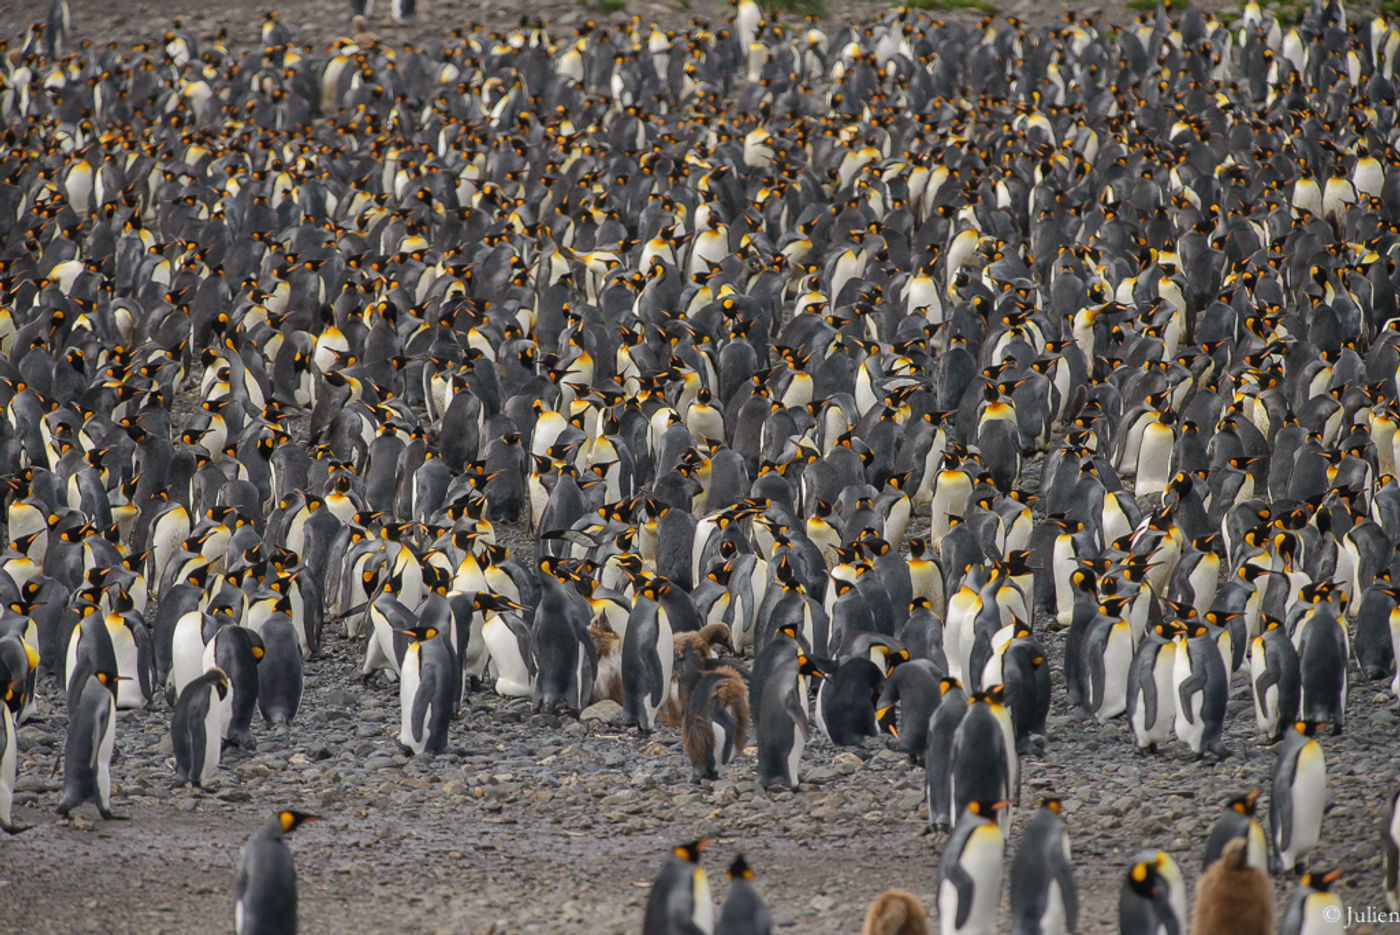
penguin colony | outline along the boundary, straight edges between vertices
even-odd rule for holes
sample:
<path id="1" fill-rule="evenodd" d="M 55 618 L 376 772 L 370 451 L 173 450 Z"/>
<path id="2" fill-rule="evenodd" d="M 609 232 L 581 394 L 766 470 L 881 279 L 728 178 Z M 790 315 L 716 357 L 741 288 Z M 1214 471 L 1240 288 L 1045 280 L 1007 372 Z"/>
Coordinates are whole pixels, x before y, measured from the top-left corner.
<path id="1" fill-rule="evenodd" d="M 68 698 L 61 815 L 89 800 L 111 817 L 111 760 L 123 711 L 168 701 L 177 780 L 199 785 L 228 744 L 254 748 L 254 720 L 290 724 L 327 633 L 364 643 L 363 677 L 397 684 L 406 751 L 445 751 L 465 694 L 485 687 L 554 713 L 611 699 L 640 731 L 679 728 L 697 780 L 754 767 L 763 786 L 796 788 L 812 729 L 848 746 L 883 735 L 926 768 L 930 824 L 950 831 L 939 872 L 938 923 L 949 934 L 993 929 L 1023 754 L 1042 749 L 1058 671 L 1070 706 L 1088 719 L 1125 719 L 1138 749 L 1229 757 L 1221 735 L 1232 681 L 1248 685 L 1261 743 L 1280 741 L 1265 840 L 1251 792 L 1226 808 L 1214 890 L 1261 868 L 1301 873 L 1325 835 L 1326 731 L 1342 732 L 1350 679 L 1383 680 L 1400 695 L 1399 537 L 1400 205 L 1394 86 L 1400 27 L 1325 3 L 1290 25 L 1249 3 L 1229 25 L 1207 13 L 1031 30 L 1014 21 L 959 25 L 898 11 L 863 29 L 767 20 L 746 0 L 729 23 L 667 33 L 632 20 L 562 36 L 530 22 L 503 36 L 464 28 L 425 48 L 388 48 L 366 32 L 321 51 L 300 47 L 272 14 L 251 53 L 172 30 L 153 46 L 64 48 L 64 5 L 6 57 L 0 89 L 0 401 L 7 546 L 0 560 L 1 816 L 9 829 L 16 739 L 44 679 Z M 1051 798 L 1021 837 L 1009 877 L 1016 931 L 1069 931 L 1077 918 L 1067 833 Z M 1144 851 L 1126 871 L 1119 914 L 1124 932 L 1180 931 L 1188 918 L 1181 871 L 1164 851 Z M 696 844 L 671 856 L 646 911 L 646 933 L 715 930 Z M 1334 872 L 1306 872 L 1284 919 L 1285 931 L 1316 931 Z M 299 813 L 283 812 L 250 842 L 244 859 L 274 864 Z M 736 887 L 718 931 L 766 931 L 753 889 Z M 296 898 L 245 868 L 240 888 L 282 907 Z M 1393 797 L 1383 837 L 1393 906 L 1398 821 Z M 535 550 L 508 551 L 497 532 L 520 522 Z"/>

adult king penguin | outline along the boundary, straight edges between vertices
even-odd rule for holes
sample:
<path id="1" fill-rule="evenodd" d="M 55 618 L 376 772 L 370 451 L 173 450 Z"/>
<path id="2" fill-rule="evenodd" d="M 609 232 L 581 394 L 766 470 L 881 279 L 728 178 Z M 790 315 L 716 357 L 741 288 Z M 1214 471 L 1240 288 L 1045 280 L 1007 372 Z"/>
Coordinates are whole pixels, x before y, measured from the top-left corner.
<path id="1" fill-rule="evenodd" d="M 714 908 L 709 884 L 704 870 L 699 864 L 701 854 L 709 842 L 708 837 L 674 847 L 653 883 L 645 909 L 641 935 L 710 935 L 714 929 Z"/>
<path id="2" fill-rule="evenodd" d="M 315 816 L 291 810 L 283 810 L 274 815 L 244 843 L 240 851 L 239 864 L 235 882 L 235 935 L 294 935 L 298 931 L 296 874 L 291 853 L 284 836 L 305 823 L 316 820 Z"/>

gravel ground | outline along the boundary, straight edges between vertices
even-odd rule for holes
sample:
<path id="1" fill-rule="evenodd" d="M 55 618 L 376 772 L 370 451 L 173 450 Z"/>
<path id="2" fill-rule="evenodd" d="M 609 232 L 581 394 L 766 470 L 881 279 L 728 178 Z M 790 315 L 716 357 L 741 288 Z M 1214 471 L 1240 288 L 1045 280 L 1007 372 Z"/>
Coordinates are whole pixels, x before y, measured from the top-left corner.
<path id="1" fill-rule="evenodd" d="M 72 823 L 54 819 L 60 777 L 51 775 L 67 723 L 54 691 L 45 691 L 39 719 L 19 731 L 22 750 L 15 819 L 37 827 L 4 841 L 0 886 L 13 932 L 177 933 L 228 926 L 238 845 L 268 812 L 290 804 L 323 816 L 291 837 L 300 879 L 303 932 L 343 932 L 350 917 L 360 931 L 443 933 L 636 932 L 651 875 L 672 843 L 708 833 L 717 837 L 706 858 L 716 896 L 723 899 L 722 870 L 735 850 L 744 851 L 780 926 L 790 931 L 855 932 L 869 900 L 886 886 L 904 886 L 933 907 L 942 834 L 927 834 L 921 770 L 882 746 L 840 751 L 818 736 L 807 749 L 798 793 L 764 794 L 755 781 L 752 753 L 738 759 L 717 782 L 693 786 L 677 732 L 664 727 L 648 738 L 592 718 L 530 717 L 527 702 L 475 693 L 452 732 L 449 755 L 406 758 L 396 744 L 398 707 L 395 687 L 358 684 L 359 647 L 337 635 L 309 668 L 302 718 L 287 732 L 255 726 L 256 752 L 231 750 L 207 790 L 174 789 L 166 710 L 121 712 L 113 807 L 131 820 L 105 823 L 86 805 Z M 1126 725 L 1085 723 L 1067 713 L 1057 692 L 1045 755 L 1024 760 L 1023 805 L 1051 792 L 1065 796 L 1085 933 L 1115 931 L 1118 880 L 1133 852 L 1161 845 L 1176 857 L 1194 887 L 1201 851 L 1218 808 L 1233 792 L 1268 785 L 1275 754 L 1256 743 L 1243 676 L 1236 678 L 1226 739 L 1239 755 L 1222 763 L 1192 760 L 1179 746 L 1153 757 L 1134 754 Z M 1360 685 L 1352 692 L 1345 735 L 1325 738 L 1331 802 L 1316 863 L 1346 871 L 1339 890 L 1348 906 L 1382 905 L 1377 829 L 1384 790 L 1395 781 L 1392 753 L 1398 717 L 1377 686 Z M 1032 810 L 1017 810 L 1012 845 Z M 1280 913 L 1288 895 L 1282 879 L 1276 881 Z"/>
<path id="2" fill-rule="evenodd" d="M 113 805 L 130 821 L 103 823 L 87 805 L 66 823 L 54 818 L 66 717 L 53 687 L 43 688 L 39 716 L 19 731 L 21 752 L 15 819 L 33 830 L 0 840 L 0 899 L 7 932 L 169 933 L 228 928 L 238 846 L 272 809 L 291 805 L 323 816 L 291 839 L 299 870 L 303 932 L 604 933 L 638 931 L 649 882 L 671 844 L 706 833 L 718 836 L 705 861 L 718 899 L 724 898 L 723 867 L 741 849 L 755 869 L 757 885 L 785 931 L 855 932 L 870 898 L 889 885 L 909 889 L 933 908 L 942 835 L 927 833 L 921 771 L 881 746 L 844 752 L 815 737 L 803 759 L 801 791 L 766 795 L 756 785 L 752 753 L 742 756 L 717 783 L 693 785 L 677 732 L 665 727 L 647 738 L 600 720 L 529 716 L 527 703 L 476 693 L 453 729 L 448 756 L 412 759 L 398 752 L 396 687 L 358 682 L 361 647 L 332 632 L 324 657 L 309 664 L 301 718 L 287 733 L 255 726 L 256 752 L 230 751 L 207 791 L 173 789 L 167 709 L 121 712 Z M 1267 790 L 1276 754 L 1256 741 L 1244 675 L 1236 675 L 1225 737 L 1238 756 L 1222 762 L 1190 760 L 1176 745 L 1154 758 L 1134 754 L 1126 725 L 1085 723 L 1067 712 L 1059 676 L 1044 756 L 1023 761 L 1023 806 L 1016 814 L 1013 848 L 1039 794 L 1064 795 L 1080 892 L 1082 933 L 1114 932 L 1120 878 L 1132 853 L 1159 845 L 1178 858 L 1193 888 L 1205 838 L 1223 801 L 1253 786 Z M 1315 862 L 1345 871 L 1338 890 L 1349 907 L 1383 904 L 1376 828 L 1397 773 L 1392 758 L 1400 720 L 1380 682 L 1352 686 L 1346 734 L 1324 737 L 1331 804 Z M 215 7 L 171 0 L 74 0 L 74 32 L 80 38 L 129 42 L 155 35 L 178 15 L 198 38 L 226 27 L 232 37 L 252 38 L 266 5 L 238 0 Z M 471 18 L 499 27 L 518 18 L 515 5 L 438 0 L 410 27 L 384 27 L 386 40 L 420 41 Z M 301 41 L 321 45 L 344 30 L 344 0 L 309 0 L 282 15 Z M 688 10 L 676 4 L 631 4 L 631 12 L 669 24 L 719 12 L 719 3 L 697 0 Z M 528 11 L 566 27 L 590 14 L 587 8 L 556 2 L 530 4 Z M 30 3 L 0 3 L 0 32 L 13 36 L 36 15 Z M 1003 9 L 1031 22 L 1054 21 L 1063 6 L 1021 3 Z M 839 3 L 835 14 L 869 19 L 884 9 L 867 3 Z M 1290 884 L 1275 879 L 1280 913 Z M 1114 4 L 1108 18 L 1132 17 Z M 1059 637 L 1046 639 L 1058 659 Z"/>

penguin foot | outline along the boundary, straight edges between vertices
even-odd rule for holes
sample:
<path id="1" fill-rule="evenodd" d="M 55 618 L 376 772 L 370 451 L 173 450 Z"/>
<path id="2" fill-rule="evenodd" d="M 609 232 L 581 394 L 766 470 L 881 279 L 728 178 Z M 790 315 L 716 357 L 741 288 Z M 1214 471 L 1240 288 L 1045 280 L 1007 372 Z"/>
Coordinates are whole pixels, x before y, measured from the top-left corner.
<path id="1" fill-rule="evenodd" d="M 1343 734 L 1344 726 L 1340 721 L 1336 724 L 1335 724 L 1331 732 L 1333 736 L 1337 736 Z"/>
<path id="2" fill-rule="evenodd" d="M 1234 752 L 1223 744 L 1218 743 L 1208 748 L 1208 751 L 1218 759 L 1222 761 L 1228 758 L 1235 756 Z"/>
<path id="3" fill-rule="evenodd" d="M 0 825 L 0 829 L 10 835 L 16 835 L 31 829 L 34 826 L 26 825 L 13 824 L 9 825 Z"/>
<path id="4" fill-rule="evenodd" d="M 103 809 L 99 808 L 99 812 L 105 820 L 114 821 L 123 821 L 130 820 L 130 816 L 116 813 L 108 809 Z"/>

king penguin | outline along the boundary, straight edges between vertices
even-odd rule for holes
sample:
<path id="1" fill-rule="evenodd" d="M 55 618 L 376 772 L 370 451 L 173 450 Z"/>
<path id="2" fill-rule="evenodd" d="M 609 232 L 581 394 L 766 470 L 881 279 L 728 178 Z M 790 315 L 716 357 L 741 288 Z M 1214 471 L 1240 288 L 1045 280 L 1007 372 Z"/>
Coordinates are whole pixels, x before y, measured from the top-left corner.
<path id="1" fill-rule="evenodd" d="M 1321 746 L 1314 736 L 1321 723 L 1310 721 L 1297 721 L 1284 740 L 1273 777 L 1270 804 L 1270 821 L 1272 842 L 1285 870 L 1295 872 L 1301 869 L 1303 858 L 1320 840 L 1322 819 L 1326 801 L 1326 763 Z"/>
<path id="2" fill-rule="evenodd" d="M 456 662 L 446 635 L 432 628 L 421 627 L 402 631 L 413 639 L 405 653 L 402 665 L 400 687 L 401 721 L 398 741 L 409 751 L 416 755 L 425 753 L 436 754 L 445 752 L 449 723 L 454 711 L 455 703 L 460 694 Z"/>
<path id="3" fill-rule="evenodd" d="M 636 595 L 623 637 L 621 666 L 623 694 L 623 722 L 648 733 L 655 726 L 657 714 L 669 693 L 674 662 L 674 640 L 668 613 L 659 602 L 671 589 L 669 582 L 655 579 L 645 584 Z"/>
<path id="4" fill-rule="evenodd" d="M 111 759 L 115 746 L 117 674 L 113 671 L 99 671 L 84 676 L 83 671 L 76 674 L 85 679 L 70 710 L 67 737 L 65 743 L 63 793 L 56 813 L 65 817 L 77 805 L 90 800 L 95 802 L 102 816 L 109 820 L 118 817 L 111 811 Z"/>
<path id="5" fill-rule="evenodd" d="M 750 714 L 747 695 L 742 678 L 734 667 L 722 666 L 701 676 L 686 702 L 683 718 L 682 742 L 693 768 L 692 776 L 696 781 L 718 778 L 718 767 L 728 763 L 738 751 L 743 749 L 748 735 Z"/>
<path id="6" fill-rule="evenodd" d="M 771 935 L 773 925 L 772 916 L 753 884 L 753 872 L 740 853 L 734 859 L 727 872 L 729 892 L 717 922 L 715 935 Z"/>
<path id="7" fill-rule="evenodd" d="M 12 822 L 12 808 L 18 758 L 15 722 L 11 706 L 22 702 L 23 683 L 17 679 L 0 686 L 0 763 L 0 829 L 8 833 L 15 833 L 25 830 Z"/>
<path id="8" fill-rule="evenodd" d="M 1245 840 L 1236 838 L 1226 844 L 1221 857 L 1211 864 L 1198 882 L 1193 931 L 1196 935 L 1272 935 L 1273 889 L 1266 872 L 1249 862 L 1249 845 Z"/>
<path id="9" fill-rule="evenodd" d="M 907 891 L 896 889 L 888 889 L 879 894 L 867 909 L 860 935 L 928 935 L 926 912 L 918 898 Z"/>
<path id="10" fill-rule="evenodd" d="M 1010 900 L 1013 935 L 1062 935 L 1076 930 L 1078 915 L 1077 891 L 1071 865 L 1070 843 L 1061 812 L 1061 799 L 1045 798 L 1035 816 L 1027 827 L 1017 847 L 1010 874 Z"/>
<path id="11" fill-rule="evenodd" d="M 943 850 L 939 871 L 938 913 L 942 935 L 995 935 L 997 910 L 1002 882 L 1005 839 L 996 815 L 1009 804 L 1005 801 L 974 801 L 969 802 L 959 818 Z"/>
<path id="12" fill-rule="evenodd" d="M 1237 838 L 1245 840 L 1248 846 L 1246 855 L 1249 864 L 1267 873 L 1269 866 L 1267 841 L 1261 827 L 1254 817 L 1259 790 L 1254 789 L 1244 795 L 1232 798 L 1220 814 L 1207 841 L 1202 870 L 1207 869 L 1223 855 L 1226 843 Z"/>
<path id="13" fill-rule="evenodd" d="M 794 790 L 798 787 L 798 767 L 802 753 L 810 736 L 805 670 L 813 671 L 809 660 L 797 652 L 795 645 L 790 652 L 784 652 L 764 678 L 759 695 L 757 726 L 758 770 L 759 783 L 766 789 L 782 784 Z"/>
<path id="14" fill-rule="evenodd" d="M 283 810 L 274 815 L 244 843 L 240 851 L 239 862 L 235 883 L 235 935 L 294 935 L 297 931 L 297 898 L 296 875 L 291 853 L 284 836 L 305 823 L 316 820 L 316 816 L 290 810 Z"/>
<path id="15" fill-rule="evenodd" d="M 1179 869 L 1172 858 L 1162 850 L 1141 852 L 1135 858 L 1125 878 L 1119 901 L 1119 930 L 1122 935 L 1179 935 L 1185 932 L 1185 895 Z"/>
<path id="16" fill-rule="evenodd" d="M 176 766 L 177 781 L 197 787 L 218 768 L 222 746 L 224 709 L 219 703 L 229 692 L 228 678 L 222 670 L 214 667 L 188 684 L 177 699 L 172 718 L 171 737 Z"/>
<path id="17" fill-rule="evenodd" d="M 708 837 L 674 847 L 651 887 L 644 914 L 642 935 L 692 935 L 697 932 L 708 934 L 714 931 L 714 907 L 707 877 L 699 862 L 701 854 L 709 842 Z"/>
<path id="18" fill-rule="evenodd" d="M 1298 886 L 1290 898 L 1278 935 L 1341 935 L 1347 930 L 1342 921 L 1349 918 L 1350 909 L 1344 907 L 1339 897 L 1329 891 L 1330 887 L 1340 876 L 1340 870 L 1324 873 L 1306 873 L 1301 876 Z"/>

